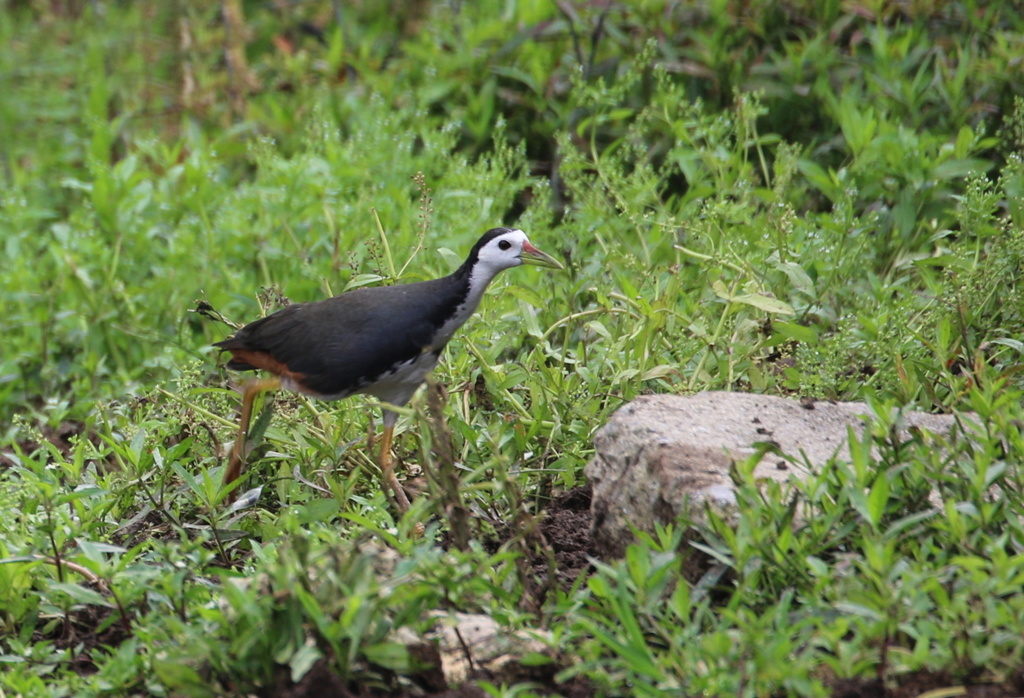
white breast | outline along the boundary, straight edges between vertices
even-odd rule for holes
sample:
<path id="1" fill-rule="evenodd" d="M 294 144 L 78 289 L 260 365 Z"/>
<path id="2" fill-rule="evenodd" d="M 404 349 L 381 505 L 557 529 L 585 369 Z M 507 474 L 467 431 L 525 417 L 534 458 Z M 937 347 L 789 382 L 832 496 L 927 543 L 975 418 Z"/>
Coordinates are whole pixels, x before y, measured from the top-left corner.
<path id="1" fill-rule="evenodd" d="M 383 401 L 397 405 L 403 405 L 408 402 L 433 368 L 437 365 L 439 357 L 432 352 L 426 352 L 409 361 L 400 364 L 390 371 L 379 377 L 375 382 L 357 391 L 358 392 L 371 395 Z"/>

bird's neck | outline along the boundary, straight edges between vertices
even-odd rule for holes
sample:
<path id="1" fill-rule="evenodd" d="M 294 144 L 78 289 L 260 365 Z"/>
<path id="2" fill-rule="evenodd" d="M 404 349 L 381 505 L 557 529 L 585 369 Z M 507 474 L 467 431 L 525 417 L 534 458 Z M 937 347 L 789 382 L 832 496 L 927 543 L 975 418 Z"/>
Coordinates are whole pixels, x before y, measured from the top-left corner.
<path id="1" fill-rule="evenodd" d="M 466 298 L 467 314 L 473 314 L 488 286 L 501 269 L 493 265 L 476 260 L 471 262 L 467 260 L 453 275 L 459 277 L 459 282 L 467 287 Z"/>
<path id="2" fill-rule="evenodd" d="M 489 284 L 501 269 L 486 264 L 467 261 L 451 275 L 454 287 L 458 289 L 456 305 L 452 315 L 448 317 L 438 332 L 438 344 L 442 345 L 448 341 L 457 329 L 475 312 L 486 289 Z"/>

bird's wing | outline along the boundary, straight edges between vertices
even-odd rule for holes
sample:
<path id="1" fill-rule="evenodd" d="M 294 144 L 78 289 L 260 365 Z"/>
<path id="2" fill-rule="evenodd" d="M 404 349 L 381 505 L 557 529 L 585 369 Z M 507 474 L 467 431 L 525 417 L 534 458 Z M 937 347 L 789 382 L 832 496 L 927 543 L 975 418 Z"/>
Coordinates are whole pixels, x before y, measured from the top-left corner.
<path id="1" fill-rule="evenodd" d="M 366 288 L 317 302 L 292 305 L 245 326 L 232 338 L 217 344 L 221 349 L 263 354 L 271 360 L 268 364 L 282 365 L 309 391 L 323 395 L 338 395 L 351 392 L 369 383 L 394 365 L 411 359 L 429 348 L 434 333 L 429 310 L 425 311 L 422 293 L 409 292 L 412 285 Z"/>

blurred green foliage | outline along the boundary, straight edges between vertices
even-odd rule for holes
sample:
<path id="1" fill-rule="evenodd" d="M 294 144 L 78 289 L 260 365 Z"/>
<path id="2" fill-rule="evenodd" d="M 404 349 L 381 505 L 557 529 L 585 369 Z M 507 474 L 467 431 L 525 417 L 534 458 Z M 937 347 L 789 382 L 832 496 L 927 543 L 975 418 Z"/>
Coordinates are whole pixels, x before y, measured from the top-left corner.
<path id="1" fill-rule="evenodd" d="M 960 677 L 1010 674 L 1021 658 L 1008 640 L 1020 611 L 1010 597 L 1021 539 L 993 522 L 1018 519 L 1013 503 L 993 512 L 988 488 L 1019 485 L 1019 367 L 1024 346 L 1024 197 L 1024 17 L 1010 2 L 890 2 L 460 0 L 175 3 L 0 0 L 0 299 L 1 506 L 0 563 L 0 660 L 14 667 L 4 691 L 39 696 L 51 672 L 63 682 L 52 694 L 146 691 L 195 695 L 266 688 L 270 660 L 298 675 L 325 656 L 339 675 L 365 677 L 368 659 L 393 670 L 404 661 L 386 635 L 433 606 L 489 611 L 514 626 L 527 578 L 517 564 L 525 532 L 494 554 L 478 543 L 509 528 L 522 533 L 551 493 L 580 484 L 593 433 L 614 409 L 641 392 L 735 389 L 980 413 L 999 429 L 956 445 L 946 463 L 926 449 L 830 469 L 798 494 L 828 526 L 812 524 L 777 542 L 787 494 L 748 495 L 739 532 L 713 521 L 702 543 L 738 580 L 725 607 L 682 580 L 672 532 L 644 543 L 541 611 L 581 660 L 574 669 L 610 692 L 621 679 L 648 693 L 823 695 L 821 667 L 839 677 L 952 666 Z M 362 445 L 373 417 L 359 399 L 328 407 L 282 398 L 254 460 L 270 501 L 248 511 L 223 512 L 217 478 L 236 403 L 210 344 L 232 330 L 192 310 L 205 301 L 235 322 L 250 321 L 286 298 L 310 301 L 360 285 L 430 279 L 454 268 L 481 232 L 501 223 L 524 228 L 538 246 L 567 262 L 568 273 L 507 272 L 447 351 L 437 377 L 449 389 L 443 427 L 419 398 L 401 424 L 400 457 L 459 471 L 462 486 L 443 500 L 473 512 L 472 547 L 455 555 L 405 537 L 416 521 L 444 515 L 433 498 L 421 498 L 406 520 L 391 521 Z M 106 609 L 102 628 L 129 626 L 89 677 L 60 668 L 75 659 L 71 616 L 92 605 Z M 412 582 L 400 589 L 369 575 L 367 554 L 347 540 L 374 534 L 399 550 Z M 942 518 L 905 519 L 924 486 L 949 490 Z M 92 572 L 109 594 L 63 576 L 62 559 Z M 878 647 L 911 644 L 898 667 Z M 275 646 L 257 635 L 268 623 L 286 638 Z M 832 573 L 840 550 L 858 574 Z M 955 483 L 941 473 L 950 465 L 973 471 Z M 255 574 L 274 597 L 238 581 Z M 252 642 L 230 637 L 239 626 L 251 630 Z M 434 445 L 451 441 L 446 464 Z"/>

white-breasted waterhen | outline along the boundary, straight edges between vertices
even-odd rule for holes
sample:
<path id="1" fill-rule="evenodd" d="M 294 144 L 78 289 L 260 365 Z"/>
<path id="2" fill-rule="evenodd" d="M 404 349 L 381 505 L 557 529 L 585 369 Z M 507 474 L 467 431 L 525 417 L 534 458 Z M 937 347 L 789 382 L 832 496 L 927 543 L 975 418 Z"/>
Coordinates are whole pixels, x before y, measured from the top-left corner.
<path id="1" fill-rule="evenodd" d="M 451 275 L 433 280 L 400 285 L 361 288 L 318 302 L 293 304 L 241 328 L 234 336 L 213 345 L 231 353 L 227 368 L 242 371 L 263 369 L 275 377 L 252 380 L 244 387 L 239 429 L 223 481 L 228 485 L 240 476 L 243 466 L 253 401 L 262 392 L 282 388 L 320 399 L 337 400 L 356 394 L 368 394 L 397 407 L 407 403 L 437 363 L 442 350 L 458 328 L 474 313 L 489 282 L 502 270 L 525 264 L 561 269 L 561 264 L 532 245 L 523 231 L 517 229 L 497 228 L 487 231 L 474 246 L 464 263 Z M 385 408 L 379 462 L 385 486 L 391 488 L 398 506 L 404 513 L 410 503 L 395 473 L 390 452 L 397 413 Z"/>

